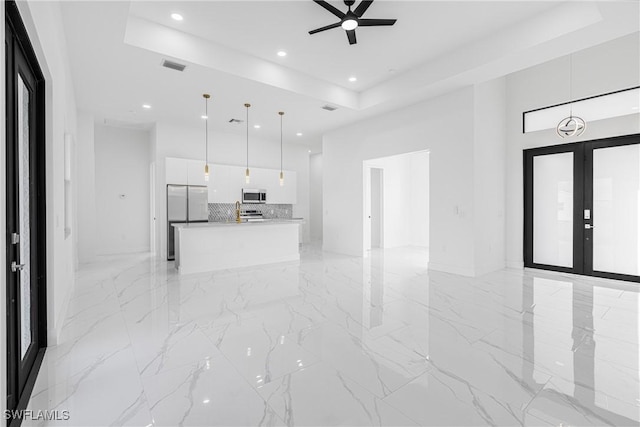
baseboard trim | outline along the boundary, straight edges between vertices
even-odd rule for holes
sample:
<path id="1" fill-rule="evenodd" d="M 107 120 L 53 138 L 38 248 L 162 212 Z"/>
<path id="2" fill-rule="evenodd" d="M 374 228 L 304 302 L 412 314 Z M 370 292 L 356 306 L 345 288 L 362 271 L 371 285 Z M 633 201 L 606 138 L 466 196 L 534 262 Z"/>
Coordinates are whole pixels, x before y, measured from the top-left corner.
<path id="1" fill-rule="evenodd" d="M 506 267 L 512 269 L 524 269 L 524 262 L 522 261 L 511 261 L 507 260 Z"/>

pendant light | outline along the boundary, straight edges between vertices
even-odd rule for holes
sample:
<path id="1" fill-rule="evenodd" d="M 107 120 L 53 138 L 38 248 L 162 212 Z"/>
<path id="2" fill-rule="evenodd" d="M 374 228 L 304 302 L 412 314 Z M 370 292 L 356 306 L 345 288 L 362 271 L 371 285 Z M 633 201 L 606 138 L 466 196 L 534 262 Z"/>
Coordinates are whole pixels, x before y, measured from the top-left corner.
<path id="1" fill-rule="evenodd" d="M 207 183 L 209 181 L 209 177 L 208 154 L 208 102 L 211 95 L 204 93 L 203 97 L 205 100 L 205 113 L 204 117 L 205 123 L 205 160 L 204 175 L 204 179 Z"/>
<path id="2" fill-rule="evenodd" d="M 572 62 L 573 54 L 571 54 L 569 60 L 570 61 L 569 70 L 570 111 L 570 115 L 559 122 L 556 128 L 557 134 L 562 138 L 577 136 L 582 135 L 587 127 L 585 121 L 581 118 L 573 115 L 572 108 L 573 101 L 572 80 Z"/>
<path id="3" fill-rule="evenodd" d="M 280 186 L 284 186 L 283 162 L 283 136 L 282 123 L 284 112 L 281 111 L 277 113 L 280 115 L 280 158 L 281 162 L 280 166 L 281 166 L 280 170 L 279 181 Z"/>
<path id="4" fill-rule="evenodd" d="M 250 182 L 249 158 L 249 107 L 251 107 L 252 106 L 248 103 L 243 104 L 246 108 L 246 162 L 245 181 L 248 185 Z"/>

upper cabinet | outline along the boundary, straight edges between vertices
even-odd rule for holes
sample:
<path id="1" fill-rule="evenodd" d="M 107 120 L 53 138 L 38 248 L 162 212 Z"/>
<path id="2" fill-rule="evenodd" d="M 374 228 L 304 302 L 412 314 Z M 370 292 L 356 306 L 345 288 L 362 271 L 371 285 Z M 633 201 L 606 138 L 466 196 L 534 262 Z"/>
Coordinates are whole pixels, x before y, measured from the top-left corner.
<path id="1" fill-rule="evenodd" d="M 166 183 L 169 184 L 190 185 L 207 186 L 208 184 L 204 177 L 204 168 L 205 162 L 203 161 L 182 159 L 178 158 L 171 158 L 167 157 L 165 162 L 166 168 Z"/>
<path id="2" fill-rule="evenodd" d="M 204 180 L 204 161 L 174 158 L 167 157 L 166 162 L 166 184 L 199 185 L 208 187 L 209 203 L 234 203 L 242 199 L 242 188 L 259 189 L 265 189 L 267 193 L 267 204 L 297 204 L 297 187 L 296 172 L 284 170 L 284 186 L 279 186 L 279 177 L 280 171 L 275 169 L 250 168 L 250 184 L 245 182 L 245 166 L 236 166 L 216 164 L 209 164 L 209 181 Z"/>
<path id="3" fill-rule="evenodd" d="M 205 162 L 197 160 L 187 160 L 187 181 L 188 185 L 193 185 L 208 186 L 209 183 L 205 180 L 204 172 L 205 168 Z"/>
<path id="4" fill-rule="evenodd" d="M 245 169 L 237 166 L 220 165 L 216 164 L 209 164 L 210 175 L 209 186 L 209 203 L 235 203 L 235 201 L 241 201 L 242 195 L 241 191 L 245 182 Z"/>
<path id="5" fill-rule="evenodd" d="M 234 203 L 241 198 L 243 188 L 256 189 L 264 189 L 267 193 L 267 203 L 272 204 L 295 204 L 297 191 L 296 180 L 296 172 L 290 171 L 284 171 L 285 177 L 285 184 L 282 188 L 279 184 L 279 170 L 258 168 L 250 168 L 250 183 L 247 184 L 245 180 L 245 167 L 213 164 L 210 167 L 210 172 L 213 171 L 209 183 L 209 203 Z"/>

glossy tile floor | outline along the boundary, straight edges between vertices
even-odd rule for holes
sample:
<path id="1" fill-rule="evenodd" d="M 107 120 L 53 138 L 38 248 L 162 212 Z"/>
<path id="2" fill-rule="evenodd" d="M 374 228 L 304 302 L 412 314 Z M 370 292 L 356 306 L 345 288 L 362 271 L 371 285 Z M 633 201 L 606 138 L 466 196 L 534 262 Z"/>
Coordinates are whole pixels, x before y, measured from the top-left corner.
<path id="1" fill-rule="evenodd" d="M 506 270 L 475 279 L 426 271 L 426 252 L 412 247 L 374 252 L 365 259 L 328 254 L 307 246 L 300 262 L 180 277 L 169 263 L 146 256 L 109 258 L 80 270 L 59 346 L 48 349 L 28 408 L 70 411 L 70 420 L 53 424 L 69 426 L 147 425 L 170 426 L 247 426 L 270 425 L 326 426 L 491 425 L 639 425 L 640 419 L 639 344 L 640 285 L 538 272 Z"/>

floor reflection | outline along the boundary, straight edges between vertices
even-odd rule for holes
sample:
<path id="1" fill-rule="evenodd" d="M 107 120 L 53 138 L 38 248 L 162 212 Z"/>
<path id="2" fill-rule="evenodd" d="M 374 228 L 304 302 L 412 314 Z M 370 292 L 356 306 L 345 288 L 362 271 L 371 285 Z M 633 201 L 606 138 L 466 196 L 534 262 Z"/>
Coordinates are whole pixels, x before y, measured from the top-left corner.
<path id="1" fill-rule="evenodd" d="M 536 273 L 528 273 L 525 277 L 525 295 L 533 295 L 533 309 L 525 316 L 534 321 L 523 321 L 524 357 L 533 361 L 535 367 L 529 379 L 540 384 L 536 377 L 537 371 L 548 372 L 553 375 L 530 405 L 529 411 L 549 422 L 556 423 L 623 425 L 637 425 L 640 421 L 640 392 L 638 332 L 638 289 L 628 284 L 618 285 L 611 281 L 601 284 L 596 281 L 586 284 L 581 280 L 560 280 L 531 276 Z M 606 316 L 626 312 L 619 319 L 621 323 Z M 522 305 L 527 306 L 531 301 L 524 297 Z"/>

